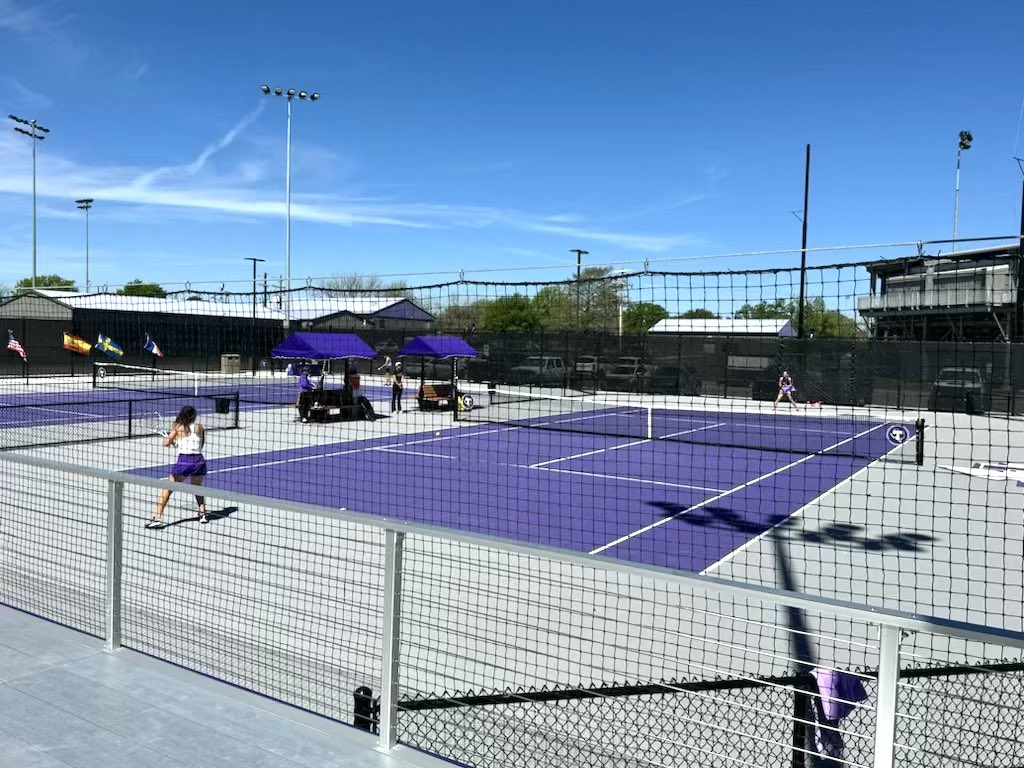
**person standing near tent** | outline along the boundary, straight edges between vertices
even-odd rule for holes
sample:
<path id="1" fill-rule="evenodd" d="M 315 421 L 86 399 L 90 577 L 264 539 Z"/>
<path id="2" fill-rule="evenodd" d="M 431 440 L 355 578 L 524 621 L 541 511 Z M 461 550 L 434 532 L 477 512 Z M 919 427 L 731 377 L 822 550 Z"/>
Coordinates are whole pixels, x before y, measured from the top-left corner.
<path id="1" fill-rule="evenodd" d="M 379 371 L 383 371 L 385 375 L 385 380 L 386 386 L 391 386 L 392 382 L 393 368 L 392 360 L 390 356 L 385 356 L 384 362 L 378 369 Z"/>
<path id="2" fill-rule="evenodd" d="M 401 413 L 401 408 L 402 394 L 404 382 L 404 373 L 401 361 L 394 364 L 394 376 L 392 386 L 391 409 L 392 413 L 396 412 Z"/>
<path id="3" fill-rule="evenodd" d="M 298 384 L 298 395 L 296 407 L 298 411 L 298 417 L 303 423 L 307 422 L 310 409 L 312 407 L 315 387 L 309 376 L 308 368 L 303 367 L 299 375 Z"/>

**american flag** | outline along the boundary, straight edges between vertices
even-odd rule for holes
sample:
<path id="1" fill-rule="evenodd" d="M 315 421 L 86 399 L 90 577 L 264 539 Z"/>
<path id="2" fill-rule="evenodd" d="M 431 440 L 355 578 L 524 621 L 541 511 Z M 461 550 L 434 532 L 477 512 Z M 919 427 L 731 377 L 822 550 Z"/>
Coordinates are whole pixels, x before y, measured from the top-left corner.
<path id="1" fill-rule="evenodd" d="M 20 343 L 16 339 L 12 330 L 9 329 L 9 341 L 7 347 L 7 349 L 16 353 L 27 363 L 27 357 L 24 349 Z"/>

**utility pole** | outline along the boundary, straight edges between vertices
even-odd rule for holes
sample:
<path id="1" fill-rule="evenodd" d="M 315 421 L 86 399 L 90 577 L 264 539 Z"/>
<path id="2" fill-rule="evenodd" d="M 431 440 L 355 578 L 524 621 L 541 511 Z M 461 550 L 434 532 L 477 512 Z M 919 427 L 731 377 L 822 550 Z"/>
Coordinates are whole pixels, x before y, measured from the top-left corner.
<path id="1" fill-rule="evenodd" d="M 49 133 L 49 129 L 42 126 L 35 120 L 27 120 L 9 113 L 8 118 L 20 124 L 31 126 L 29 131 L 15 126 L 14 131 L 32 138 L 32 253 L 32 288 L 36 288 L 37 278 L 37 216 L 36 161 L 36 143 L 46 138 L 44 134 Z"/>

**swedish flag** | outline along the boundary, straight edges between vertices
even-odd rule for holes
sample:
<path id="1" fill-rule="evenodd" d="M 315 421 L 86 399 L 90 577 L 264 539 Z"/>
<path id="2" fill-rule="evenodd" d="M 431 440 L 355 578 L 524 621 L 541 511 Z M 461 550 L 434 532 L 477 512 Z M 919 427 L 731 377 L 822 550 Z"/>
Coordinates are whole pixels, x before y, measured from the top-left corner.
<path id="1" fill-rule="evenodd" d="M 123 348 L 106 336 L 99 334 L 96 348 L 102 351 L 110 357 L 116 359 L 122 358 L 124 353 Z"/>

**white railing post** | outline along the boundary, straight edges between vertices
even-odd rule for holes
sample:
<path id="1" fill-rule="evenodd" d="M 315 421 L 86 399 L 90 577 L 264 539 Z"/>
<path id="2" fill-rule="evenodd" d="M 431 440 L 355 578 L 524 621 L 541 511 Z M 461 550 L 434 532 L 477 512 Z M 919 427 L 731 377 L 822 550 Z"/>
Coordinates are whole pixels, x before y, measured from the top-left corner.
<path id="1" fill-rule="evenodd" d="M 123 481 L 108 480 L 107 489 L 106 566 L 105 599 L 106 603 L 105 646 L 106 650 L 117 650 L 121 644 L 122 584 L 122 556 L 123 528 L 122 524 L 124 487 Z"/>
<path id="2" fill-rule="evenodd" d="M 397 707 L 399 664 L 402 574 L 402 559 L 405 534 L 392 530 L 385 530 L 384 596 L 382 630 L 382 671 L 380 700 L 379 747 L 384 750 L 390 750 L 397 745 Z"/>
<path id="3" fill-rule="evenodd" d="M 899 653 L 901 637 L 901 630 L 897 627 L 889 625 L 879 625 L 879 660 L 877 684 L 876 718 L 874 756 L 874 768 L 892 768 L 894 763 L 897 690 L 899 675 Z"/>

